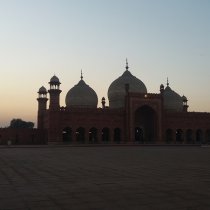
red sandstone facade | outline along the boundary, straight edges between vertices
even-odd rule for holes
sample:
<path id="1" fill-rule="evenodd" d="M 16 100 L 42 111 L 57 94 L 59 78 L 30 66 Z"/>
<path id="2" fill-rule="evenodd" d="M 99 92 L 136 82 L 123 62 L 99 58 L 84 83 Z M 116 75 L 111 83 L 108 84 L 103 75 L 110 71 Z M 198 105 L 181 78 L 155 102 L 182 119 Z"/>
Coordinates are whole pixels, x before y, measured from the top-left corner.
<path id="1" fill-rule="evenodd" d="M 110 106 L 105 107 L 105 98 L 102 98 L 102 108 L 97 108 L 97 96 L 94 91 L 84 82 L 82 75 L 80 82 L 67 93 L 66 107 L 60 107 L 60 96 L 61 92 L 59 79 L 54 75 L 49 82 L 50 86 L 49 92 L 43 86 L 38 91 L 38 104 L 37 129 L 0 129 L 0 144 L 101 144 L 210 144 L 210 113 L 192 112 L 188 112 L 187 98 L 185 96 L 181 97 L 169 87 L 168 81 L 166 89 L 162 84 L 160 87 L 160 93 L 157 94 L 147 93 L 146 86 L 128 71 L 128 65 L 126 62 L 126 70 L 121 77 L 120 77 L 111 84 L 108 91 Z M 47 106 L 48 99 L 46 94 L 49 93 L 49 106 Z M 90 101 L 88 97 L 92 98 Z"/>
<path id="2" fill-rule="evenodd" d="M 50 91 L 49 89 L 50 99 L 49 109 L 47 109 L 47 98 L 46 94 L 39 93 L 38 129 L 46 129 L 48 133 L 48 143 L 53 143 L 58 144 L 67 143 L 76 144 L 80 143 L 91 144 L 103 144 L 107 143 L 114 144 L 135 144 L 139 143 L 144 144 L 197 144 L 210 143 L 210 113 L 188 112 L 187 110 L 188 106 L 185 100 L 183 104 L 183 112 L 172 112 L 164 110 L 163 103 L 164 99 L 162 90 L 159 94 L 146 94 L 127 92 L 125 98 L 125 108 L 112 109 L 104 106 L 104 98 L 102 101 L 102 108 L 87 108 L 81 107 L 75 108 L 60 107 L 59 102 L 59 96 L 61 92 L 59 88 L 60 83 L 52 85 Z"/>

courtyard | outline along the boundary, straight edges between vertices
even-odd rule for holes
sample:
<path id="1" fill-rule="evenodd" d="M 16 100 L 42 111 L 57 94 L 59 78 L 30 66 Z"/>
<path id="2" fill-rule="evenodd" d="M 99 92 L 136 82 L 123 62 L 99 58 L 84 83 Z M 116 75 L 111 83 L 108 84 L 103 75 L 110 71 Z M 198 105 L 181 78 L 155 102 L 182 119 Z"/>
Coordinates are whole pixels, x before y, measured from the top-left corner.
<path id="1" fill-rule="evenodd" d="M 210 147 L 200 146 L 87 146 L 52 146 L 20 147 L 0 147 L 0 210 L 66 210 L 156 210 L 210 210 Z"/>

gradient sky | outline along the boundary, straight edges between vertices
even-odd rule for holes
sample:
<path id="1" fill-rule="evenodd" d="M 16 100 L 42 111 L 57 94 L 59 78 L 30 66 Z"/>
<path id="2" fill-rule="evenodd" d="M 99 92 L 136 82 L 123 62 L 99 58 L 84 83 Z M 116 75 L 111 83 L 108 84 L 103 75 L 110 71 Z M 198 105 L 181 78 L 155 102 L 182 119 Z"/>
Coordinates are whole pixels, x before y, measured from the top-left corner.
<path id="1" fill-rule="evenodd" d="M 131 73 L 144 82 L 149 92 L 158 94 L 160 83 L 166 84 L 166 78 L 169 78 L 170 87 L 181 95 L 186 95 L 189 100 L 189 111 L 210 112 L 210 0 L 204 0 L 0 0 L 0 70 L 1 74 L 0 109 L 0 127 L 8 126 L 12 118 L 22 118 L 23 120 L 36 122 L 37 108 L 37 91 L 43 85 L 49 89 L 48 82 L 54 74 L 59 77 L 61 83 L 61 105 L 65 107 L 65 95 L 80 79 L 80 72 L 82 68 L 85 82 L 95 90 L 98 95 L 100 107 L 101 96 L 105 96 L 108 104 L 107 93 L 109 85 L 125 71 L 125 60 L 127 56 Z"/>

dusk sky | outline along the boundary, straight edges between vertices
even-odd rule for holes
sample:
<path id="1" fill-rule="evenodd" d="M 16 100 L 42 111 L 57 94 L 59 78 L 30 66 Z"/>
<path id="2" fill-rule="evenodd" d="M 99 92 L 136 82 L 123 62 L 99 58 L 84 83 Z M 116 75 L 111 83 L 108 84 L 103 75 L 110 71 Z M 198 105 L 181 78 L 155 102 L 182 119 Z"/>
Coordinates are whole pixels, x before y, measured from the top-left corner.
<path id="1" fill-rule="evenodd" d="M 65 106 L 65 97 L 69 89 L 80 81 L 80 73 L 82 68 L 85 82 L 96 91 L 99 101 L 98 107 L 101 107 L 101 98 L 105 96 L 108 106 L 107 90 L 112 81 L 119 77 L 125 71 L 125 61 L 127 57 L 131 73 L 143 81 L 149 93 L 159 93 L 159 87 L 162 82 L 166 86 L 167 76 L 171 88 L 181 95 L 187 96 L 190 111 L 210 112 L 210 0 L 205 0 L 0 0 L 0 57 L 1 87 L 0 96 L 1 100 L 0 107 L 0 127 L 8 126 L 12 118 L 20 118 L 26 121 L 36 122 L 37 110 L 37 91 L 42 85 L 49 89 L 49 80 L 55 74 L 61 81 L 61 106 Z"/>

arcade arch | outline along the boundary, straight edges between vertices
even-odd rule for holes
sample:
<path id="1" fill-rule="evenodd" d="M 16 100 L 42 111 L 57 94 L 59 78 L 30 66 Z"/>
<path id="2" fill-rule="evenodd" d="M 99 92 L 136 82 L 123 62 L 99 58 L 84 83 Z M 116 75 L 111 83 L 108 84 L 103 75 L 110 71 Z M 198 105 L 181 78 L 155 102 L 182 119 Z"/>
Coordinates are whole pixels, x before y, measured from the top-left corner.
<path id="1" fill-rule="evenodd" d="M 120 128 L 115 128 L 114 131 L 114 142 L 119 143 L 121 142 L 121 132 Z"/>
<path id="2" fill-rule="evenodd" d="M 85 141 L 85 129 L 83 127 L 79 127 L 76 131 L 76 141 L 79 143 L 84 143 Z"/>
<path id="3" fill-rule="evenodd" d="M 72 129 L 69 127 L 67 127 L 63 129 L 62 136 L 63 138 L 63 142 L 67 142 L 65 143 L 70 142 L 72 141 Z"/>
<path id="4" fill-rule="evenodd" d="M 110 135 L 109 128 L 106 127 L 102 129 L 102 142 L 109 142 L 110 140 Z"/>
<path id="5" fill-rule="evenodd" d="M 89 132 L 89 142 L 92 143 L 97 143 L 98 140 L 97 137 L 98 130 L 94 127 L 90 129 Z"/>

